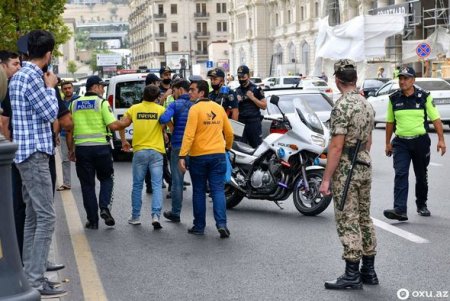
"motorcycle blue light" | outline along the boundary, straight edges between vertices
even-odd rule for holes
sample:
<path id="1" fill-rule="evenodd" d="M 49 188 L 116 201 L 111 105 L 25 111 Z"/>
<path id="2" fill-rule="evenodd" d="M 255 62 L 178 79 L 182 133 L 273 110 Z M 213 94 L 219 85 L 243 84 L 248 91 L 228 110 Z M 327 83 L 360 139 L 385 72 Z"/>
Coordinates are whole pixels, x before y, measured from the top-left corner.
<path id="1" fill-rule="evenodd" d="M 283 158 L 285 156 L 285 152 L 283 148 L 279 148 L 277 151 L 278 156 L 279 158 Z"/>
<path id="2" fill-rule="evenodd" d="M 314 161 L 314 165 L 319 165 L 320 163 L 319 157 L 318 159 L 317 157 Z"/>

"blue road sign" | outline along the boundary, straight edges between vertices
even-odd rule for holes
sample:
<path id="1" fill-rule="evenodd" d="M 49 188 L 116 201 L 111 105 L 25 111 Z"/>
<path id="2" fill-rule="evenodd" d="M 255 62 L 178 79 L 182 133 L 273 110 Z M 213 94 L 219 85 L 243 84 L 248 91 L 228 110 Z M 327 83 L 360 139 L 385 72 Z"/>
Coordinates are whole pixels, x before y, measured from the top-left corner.
<path id="1" fill-rule="evenodd" d="M 428 57 L 431 53 L 431 46 L 427 43 L 424 42 L 419 44 L 416 49 L 416 54 L 417 54 L 419 58 L 424 58 Z"/>
<path id="2" fill-rule="evenodd" d="M 213 68 L 213 61 L 207 61 L 206 63 L 206 67 L 209 68 Z"/>

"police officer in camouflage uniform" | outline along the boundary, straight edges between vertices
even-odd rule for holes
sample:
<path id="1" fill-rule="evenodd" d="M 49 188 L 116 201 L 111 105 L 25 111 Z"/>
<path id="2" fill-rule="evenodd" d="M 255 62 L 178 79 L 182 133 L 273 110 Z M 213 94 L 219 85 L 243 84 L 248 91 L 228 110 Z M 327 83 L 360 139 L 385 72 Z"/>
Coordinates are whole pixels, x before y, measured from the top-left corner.
<path id="1" fill-rule="evenodd" d="M 336 86 L 342 94 L 335 104 L 331 114 L 331 139 L 328 151 L 328 161 L 321 186 L 319 191 L 324 195 L 328 195 L 332 192 L 335 204 L 335 215 L 338 235 L 344 247 L 343 259 L 346 263 L 345 273 L 335 280 L 325 282 L 325 289 L 361 289 L 363 284 L 379 284 L 374 268 L 374 257 L 376 253 L 376 240 L 373 223 L 370 217 L 370 196 L 372 171 L 370 164 L 371 160 L 369 152 L 371 144 L 371 134 L 374 124 L 374 110 L 368 101 L 357 92 L 356 85 L 357 78 L 356 65 L 352 60 L 342 59 L 334 64 Z M 357 158 L 344 206 L 341 212 L 336 206 L 341 202 L 342 194 L 349 171 L 357 140 L 361 140 L 361 145 Z M 360 272 L 359 267 L 361 258 L 363 262 Z"/>

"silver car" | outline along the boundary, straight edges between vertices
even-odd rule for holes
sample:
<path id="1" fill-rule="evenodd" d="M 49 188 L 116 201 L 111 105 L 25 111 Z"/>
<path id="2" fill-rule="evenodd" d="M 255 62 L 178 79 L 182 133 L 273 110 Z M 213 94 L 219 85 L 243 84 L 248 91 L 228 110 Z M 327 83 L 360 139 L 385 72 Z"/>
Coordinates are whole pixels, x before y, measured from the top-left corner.
<path id="1" fill-rule="evenodd" d="M 429 91 L 440 114 L 442 122 L 450 126 L 450 84 L 444 80 L 439 78 L 416 78 L 415 85 L 425 90 Z M 391 80 L 383 85 L 375 92 L 370 92 L 368 100 L 372 105 L 375 111 L 375 125 L 378 123 L 385 123 L 386 119 L 387 107 L 389 99 L 389 95 L 397 91 L 399 88 L 398 80 Z"/>

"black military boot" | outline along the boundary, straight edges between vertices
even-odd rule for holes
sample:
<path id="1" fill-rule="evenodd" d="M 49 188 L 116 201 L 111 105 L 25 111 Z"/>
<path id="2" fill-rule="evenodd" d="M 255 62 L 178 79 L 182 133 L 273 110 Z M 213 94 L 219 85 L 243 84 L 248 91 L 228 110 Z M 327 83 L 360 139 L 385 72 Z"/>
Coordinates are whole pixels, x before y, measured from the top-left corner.
<path id="1" fill-rule="evenodd" d="M 346 260 L 346 264 L 345 273 L 341 276 L 335 280 L 331 281 L 325 281 L 325 289 L 362 289 L 363 284 L 362 284 L 360 271 L 359 270 L 359 265 L 360 261 L 359 260 L 355 262 L 350 261 Z"/>
<path id="2" fill-rule="evenodd" d="M 379 283 L 374 267 L 374 262 L 375 256 L 363 256 L 362 259 L 362 264 L 360 272 L 361 274 L 361 279 L 364 284 L 374 285 L 378 285 Z"/>

